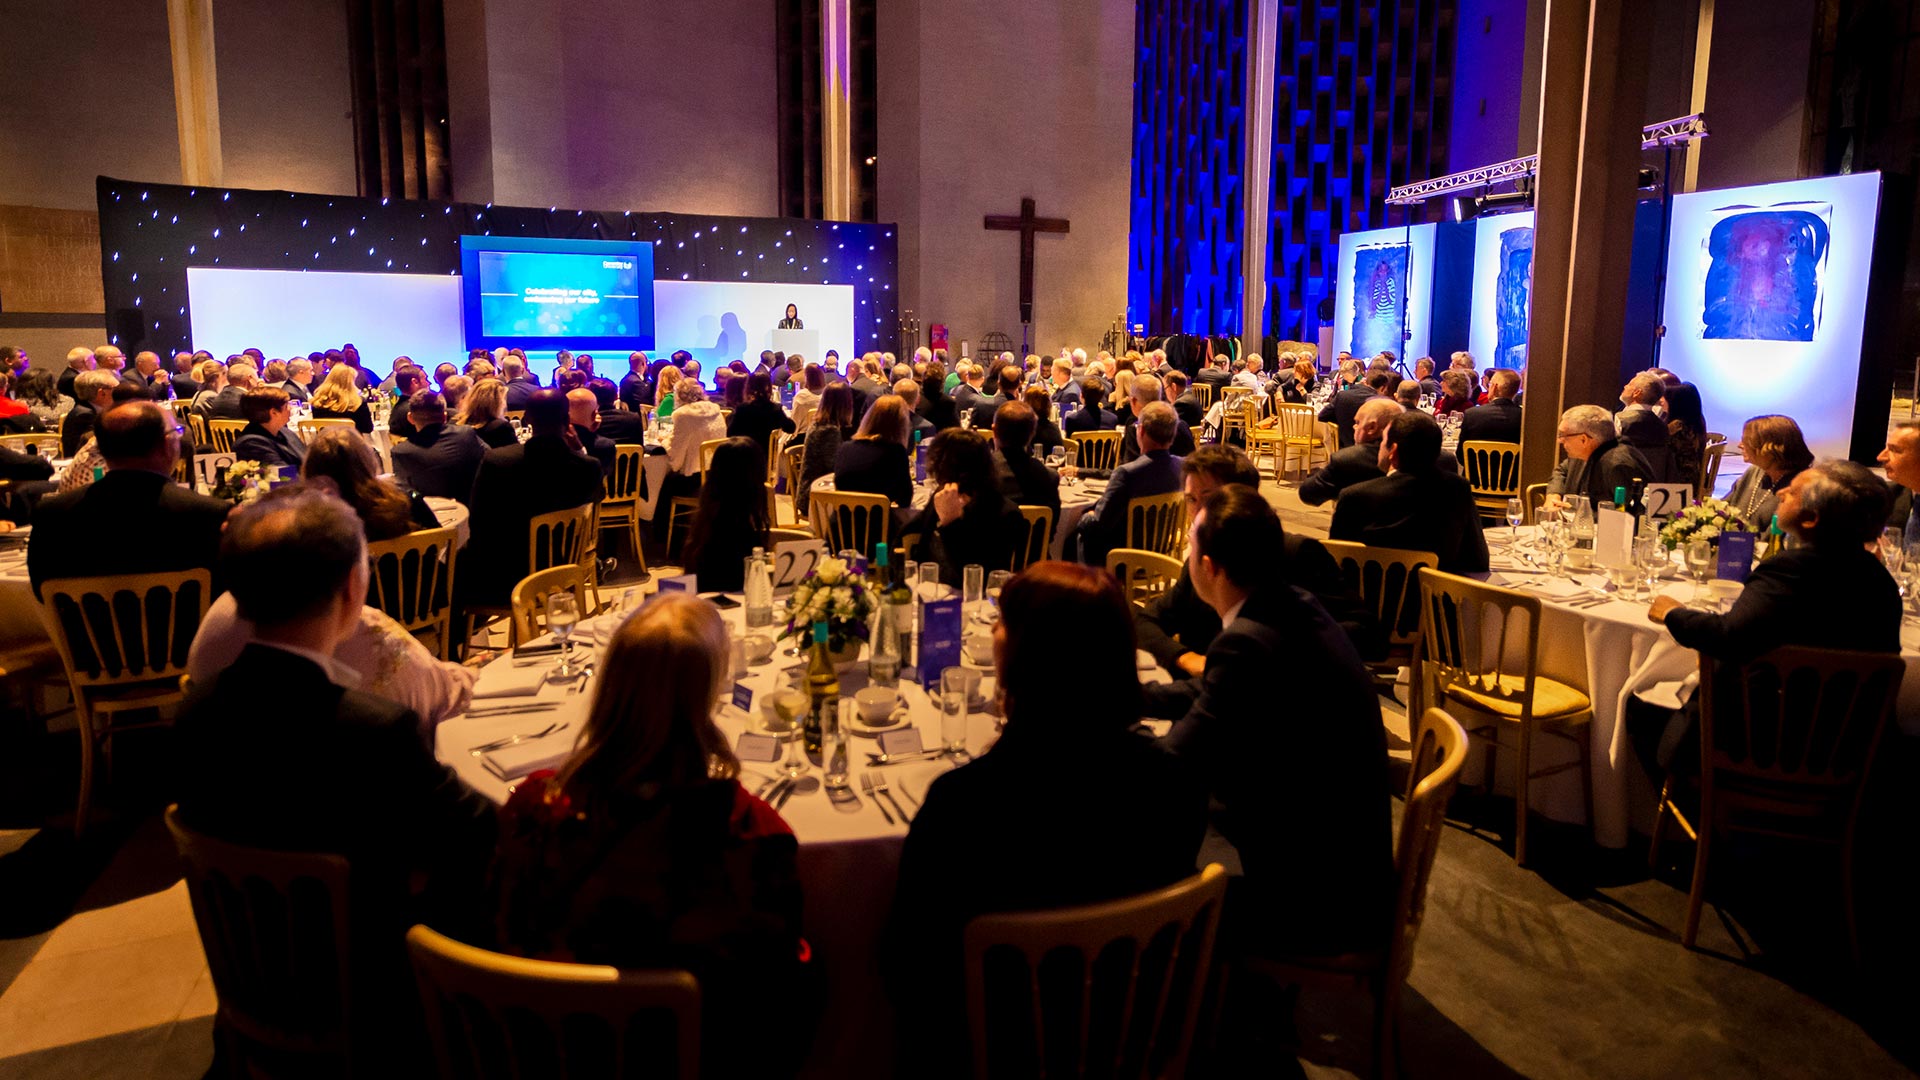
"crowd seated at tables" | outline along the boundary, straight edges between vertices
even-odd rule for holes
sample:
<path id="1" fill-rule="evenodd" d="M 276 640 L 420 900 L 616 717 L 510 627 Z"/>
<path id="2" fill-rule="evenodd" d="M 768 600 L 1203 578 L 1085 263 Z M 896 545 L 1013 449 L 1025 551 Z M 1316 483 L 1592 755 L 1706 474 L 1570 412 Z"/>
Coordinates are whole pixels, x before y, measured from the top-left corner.
<path id="1" fill-rule="evenodd" d="M 1010 571 L 992 641 L 1006 728 L 992 750 L 935 780 L 903 843 L 891 922 L 886 977 L 910 1009 L 916 1076 L 965 1067 L 960 933 L 979 914 L 1112 900 L 1174 883 L 1226 844 L 1240 867 L 1228 890 L 1223 955 L 1324 955 L 1382 948 L 1395 881 L 1385 734 L 1367 663 L 1386 656 L 1389 632 L 1320 542 L 1285 529 L 1247 452 L 1202 438 L 1198 390 L 1242 385 L 1276 403 L 1320 402 L 1341 443 L 1297 489 L 1305 505 L 1331 505 L 1330 539 L 1433 553 L 1442 572 L 1486 572 L 1490 555 L 1472 490 L 1442 446 L 1444 418 L 1458 413 L 1461 441 L 1519 441 L 1522 377 L 1496 369 L 1480 384 L 1465 353 L 1436 377 L 1429 358 L 1403 383 L 1383 359 L 1342 359 L 1329 381 L 1310 354 L 1286 354 L 1272 379 L 1258 355 L 1180 372 L 1160 354 L 963 359 L 949 369 L 945 351 L 849 357 L 846 371 L 775 352 L 717 372 L 732 413 L 710 399 L 693 355 L 634 355 L 618 384 L 569 353 L 542 386 L 519 353 L 482 354 L 428 373 L 410 360 L 380 384 L 345 350 L 282 361 L 178 352 L 170 376 L 151 352 L 126 360 L 103 347 L 52 373 L 0 370 L 0 423 L 37 426 L 50 413 L 82 479 L 56 492 L 51 457 L 0 448 L 9 519 L 34 525 L 26 562 L 33 587 L 123 567 L 129 537 L 140 537 L 140 571 L 210 569 L 216 594 L 186 657 L 192 690 L 178 717 L 180 813 L 196 828 L 242 844 L 344 853 L 386 903 L 362 977 L 375 1001 L 407 999 L 400 934 L 416 920 L 519 956 L 694 972 L 705 1000 L 703 1047 L 710 1075 L 786 1075 L 800 1064 L 823 991 L 801 912 L 830 898 L 801 896 L 793 829 L 740 783 L 740 762 L 711 719 L 714 696 L 730 683 L 726 627 L 711 600 L 663 593 L 613 631 L 577 746 L 560 767 L 531 775 L 498 810 L 433 756 L 433 726 L 468 709 L 475 669 L 437 655 L 369 601 L 367 545 L 441 526 L 426 497 L 458 500 L 471 514 L 455 606 L 500 607 L 529 571 L 527 530 L 534 515 L 600 502 L 618 445 L 666 457 L 661 497 L 696 501 L 681 560 L 706 592 L 741 590 L 746 556 L 770 542 L 770 449 L 802 446 L 792 505 L 804 517 L 815 481 L 887 498 L 918 559 L 957 587 L 970 566 Z M 1897 653 L 1902 596 L 1871 547 L 1885 526 L 1919 540 L 1920 424 L 1897 425 L 1882 456 L 1892 488 L 1857 464 L 1815 461 L 1790 417 L 1749 419 L 1736 447 L 1748 465 L 1729 499 L 1749 525 L 1779 524 L 1798 544 L 1760 563 L 1730 611 L 1710 614 L 1656 599 L 1649 616 L 1700 655 L 1735 665 L 1785 643 Z M 1559 415 L 1560 462 L 1548 493 L 1606 499 L 1629 480 L 1697 476 L 1706 437 L 1698 390 L 1656 368 L 1623 387 L 1621 412 L 1579 404 Z M 1138 606 L 1105 569 L 1133 500 L 1178 493 L 1188 508 L 1178 579 Z M 1076 434 L 1119 429 L 1119 463 L 1065 539 L 1071 562 L 1029 558 L 1026 506 L 1062 512 L 1062 473 L 1042 459 Z M 243 419 L 233 456 L 279 467 L 290 483 L 241 506 L 174 481 L 180 455 L 198 450 L 168 401 L 203 419 Z M 1653 777 L 1698 769 L 1698 709 L 1628 716 L 1634 747 Z M 1149 653 L 1171 680 L 1142 687 L 1135 649 Z M 296 411 L 353 421 L 300 436 Z M 338 799 L 343 774 L 377 798 Z M 1059 642 L 1073 641 L 1072 678 L 1061 677 Z M 403 417 L 376 434 L 374 403 Z M 1171 722 L 1155 739 L 1138 720 Z M 740 1016 L 764 1026 L 739 1039 Z"/>

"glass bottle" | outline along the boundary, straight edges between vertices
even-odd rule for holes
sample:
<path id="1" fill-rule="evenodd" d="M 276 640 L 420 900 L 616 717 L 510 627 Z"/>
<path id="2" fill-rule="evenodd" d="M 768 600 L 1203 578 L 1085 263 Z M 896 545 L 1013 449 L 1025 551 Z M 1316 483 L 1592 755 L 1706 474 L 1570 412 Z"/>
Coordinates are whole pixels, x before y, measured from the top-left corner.
<path id="1" fill-rule="evenodd" d="M 852 736 L 851 724 L 855 710 L 855 702 L 847 698 L 835 698 L 836 706 L 825 734 L 825 747 L 823 756 L 824 782 L 826 787 L 833 790 L 844 790 L 850 786 L 850 751 L 849 742 Z"/>
<path id="2" fill-rule="evenodd" d="M 772 578 L 771 561 L 763 547 L 756 546 L 746 560 L 743 580 L 745 615 L 745 625 L 750 629 L 769 627 L 773 622 Z"/>
<path id="3" fill-rule="evenodd" d="M 810 759 L 819 762 L 825 728 L 837 719 L 838 701 L 840 694 L 838 675 L 828 647 L 828 628 L 825 620 L 813 623 L 813 644 L 806 677 L 809 700 L 809 709 L 803 730 L 805 750 Z"/>
<path id="4" fill-rule="evenodd" d="M 902 587 L 903 603 L 896 608 L 889 547 L 884 541 L 876 544 L 871 592 L 878 601 L 869 640 L 869 685 L 890 688 L 897 685 L 902 657 L 897 619 L 910 601 Z"/>
<path id="5" fill-rule="evenodd" d="M 1774 514 L 1766 534 L 1764 548 L 1761 556 L 1763 560 L 1771 557 L 1786 547 L 1786 537 L 1779 523 L 1778 515 Z"/>

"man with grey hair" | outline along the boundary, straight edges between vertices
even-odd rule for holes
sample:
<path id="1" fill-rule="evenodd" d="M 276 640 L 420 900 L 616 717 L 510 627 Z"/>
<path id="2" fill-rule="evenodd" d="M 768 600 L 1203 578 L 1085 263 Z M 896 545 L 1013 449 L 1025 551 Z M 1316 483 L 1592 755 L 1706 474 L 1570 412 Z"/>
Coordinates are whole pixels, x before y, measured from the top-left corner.
<path id="1" fill-rule="evenodd" d="M 95 369 L 96 363 L 93 351 L 85 347 L 74 347 L 67 355 L 66 366 L 57 378 L 56 387 L 59 393 L 69 397 L 75 397 L 74 386 L 75 380 L 80 373 Z"/>
<path id="2" fill-rule="evenodd" d="M 1181 490 L 1183 459 L 1170 451 L 1180 423 L 1171 405 L 1160 400 L 1145 404 L 1138 414 L 1138 439 L 1141 455 L 1114 470 L 1097 504 L 1083 516 L 1076 528 L 1081 563 L 1104 567 L 1107 553 L 1124 542 L 1128 504 L 1133 500 Z"/>
<path id="3" fill-rule="evenodd" d="M 189 401 L 200 391 L 200 385 L 193 375 L 196 362 L 193 352 L 182 350 L 172 354 L 172 373 L 169 378 L 173 388 L 173 396 L 179 400 Z"/>
<path id="4" fill-rule="evenodd" d="M 1889 513 L 1885 526 L 1903 529 L 1908 547 L 1920 542 L 1920 516 L 1914 513 L 1914 491 L 1920 490 L 1920 420 L 1898 420 L 1891 425 L 1884 448 L 1876 460 L 1884 467 L 1887 480 L 1891 486 Z"/>
<path id="5" fill-rule="evenodd" d="M 286 380 L 276 385 L 295 400 L 306 401 L 310 399 L 313 374 L 311 361 L 303 357 L 296 357 L 286 364 L 287 375 Z"/>
<path id="6" fill-rule="evenodd" d="M 1242 370 L 1235 374 L 1231 381 L 1232 385 L 1246 387 L 1260 393 L 1266 393 L 1268 388 L 1263 372 L 1264 361 L 1258 353 L 1248 353 L 1244 359 Z"/>
<path id="7" fill-rule="evenodd" d="M 1352 433 L 1354 421 L 1361 406 L 1381 393 L 1378 389 L 1360 380 L 1364 370 L 1357 360 L 1349 358 L 1339 364 L 1339 375 L 1346 388 L 1335 393 L 1318 415 L 1319 421 L 1335 423 L 1341 449 L 1353 446 Z"/>
<path id="8" fill-rule="evenodd" d="M 160 366 L 160 360 L 157 354 L 151 351 L 144 350 L 137 353 L 131 367 L 122 372 L 122 381 L 134 384 L 142 391 L 142 396 L 153 398 L 164 399 L 168 396 L 166 388 L 160 384 L 164 381 L 157 378 Z"/>
<path id="9" fill-rule="evenodd" d="M 1592 405 L 1579 405 L 1565 410 L 1558 423 L 1557 442 L 1568 457 L 1549 483 L 1547 502 L 1553 506 L 1562 505 L 1559 496 L 1586 495 L 1595 508 L 1603 501 L 1614 501 L 1616 488 L 1627 487 L 1633 479 L 1651 480 L 1655 475 L 1650 464 L 1638 450 L 1619 441 L 1613 418 L 1603 407 Z"/>
<path id="10" fill-rule="evenodd" d="M 1615 417 L 1616 431 L 1621 442 L 1640 451 L 1654 471 L 1643 479 L 1651 482 L 1692 482 L 1675 474 L 1666 422 L 1660 406 L 1665 394 L 1665 383 L 1658 375 L 1643 370 L 1626 383 L 1620 397 L 1624 407 Z"/>
<path id="11" fill-rule="evenodd" d="M 894 382 L 892 390 L 895 395 L 901 397 L 907 408 L 911 424 L 909 440 L 916 432 L 922 440 L 931 439 L 937 430 L 935 426 L 917 411 L 921 395 L 921 385 L 910 377 L 901 377 Z"/>
<path id="12" fill-rule="evenodd" d="M 1301 501 L 1310 506 L 1317 506 L 1339 498 L 1342 491 L 1361 483 L 1383 477 L 1386 473 L 1379 463 L 1382 437 L 1388 425 L 1406 410 L 1393 399 L 1376 395 L 1361 405 L 1355 416 L 1352 433 L 1354 444 L 1332 453 L 1327 463 L 1302 482 L 1298 490 Z"/>
<path id="13" fill-rule="evenodd" d="M 1134 379 L 1130 393 L 1131 410 L 1136 418 L 1140 417 L 1147 405 L 1163 401 L 1164 395 L 1161 380 L 1156 376 L 1142 373 Z M 1173 454 L 1183 458 L 1194 451 L 1196 441 L 1188 424 L 1178 418 L 1176 409 L 1176 431 L 1169 448 Z M 1119 457 L 1121 464 L 1129 462 L 1140 456 L 1141 450 L 1136 430 L 1139 425 L 1137 421 L 1124 427 Z"/>
<path id="14" fill-rule="evenodd" d="M 71 459 L 85 442 L 102 414 L 112 407 L 112 392 L 121 381 L 116 371 L 106 370 L 80 371 L 75 380 L 72 393 L 76 403 L 63 420 L 61 427 L 62 458 Z"/>

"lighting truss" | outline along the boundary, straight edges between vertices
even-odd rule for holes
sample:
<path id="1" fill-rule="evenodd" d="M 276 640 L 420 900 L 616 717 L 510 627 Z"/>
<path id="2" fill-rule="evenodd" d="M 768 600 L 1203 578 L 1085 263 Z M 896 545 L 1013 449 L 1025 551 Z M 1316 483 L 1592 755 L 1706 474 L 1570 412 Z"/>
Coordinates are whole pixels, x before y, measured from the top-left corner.
<path id="1" fill-rule="evenodd" d="M 1385 201 L 1389 205 L 1414 205 L 1430 199 L 1462 191 L 1482 189 L 1497 184 L 1531 176 L 1537 171 L 1538 155 L 1529 155 L 1493 165 L 1391 188 Z M 1708 136 L 1703 114 L 1693 114 L 1646 126 L 1643 130 L 1642 149 L 1677 146 Z"/>

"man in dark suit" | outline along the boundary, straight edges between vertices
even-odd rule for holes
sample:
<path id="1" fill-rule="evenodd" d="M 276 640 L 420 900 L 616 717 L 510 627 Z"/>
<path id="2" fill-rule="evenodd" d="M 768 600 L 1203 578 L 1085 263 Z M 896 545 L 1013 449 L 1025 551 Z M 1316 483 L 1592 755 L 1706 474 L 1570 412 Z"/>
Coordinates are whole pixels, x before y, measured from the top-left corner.
<path id="1" fill-rule="evenodd" d="M 1112 430 L 1117 425 L 1117 416 L 1105 407 L 1106 391 L 1097 379 L 1089 378 L 1082 381 L 1082 405 L 1069 413 L 1063 410 L 1061 425 L 1063 435 L 1070 436 L 1083 432 Z"/>
<path id="2" fill-rule="evenodd" d="M 371 1012 L 369 1028 L 405 1013 L 406 997 L 392 987 L 405 969 L 401 928 L 422 919 L 454 928 L 481 887 L 497 829 L 492 805 L 436 759 L 417 715 L 403 705 L 356 689 L 361 675 L 334 660 L 336 647 L 357 631 L 369 584 L 363 525 L 353 510 L 332 493 L 304 487 L 275 492 L 235 513 L 219 547 L 221 574 L 230 581 L 238 615 L 252 625 L 252 637 L 235 662 L 209 681 L 197 683 L 179 713 L 174 794 L 186 825 L 222 840 L 269 849 L 341 853 L 352 865 L 355 917 L 370 932 L 354 962 L 355 998 Z M 372 797 L 339 799 L 340 776 L 352 774 Z M 425 890 L 410 896 L 417 880 Z"/>
<path id="3" fill-rule="evenodd" d="M 1057 521 L 1060 506 L 1059 477 L 1055 471 L 1033 457 L 1030 449 L 1037 425 L 1037 415 L 1023 400 L 1004 404 L 996 413 L 993 428 L 995 453 L 999 468 L 1001 491 L 1016 505 L 1046 506 L 1053 510 Z"/>
<path id="4" fill-rule="evenodd" d="M 1395 382 L 1391 373 L 1376 372 L 1360 380 L 1358 362 L 1349 361 L 1342 365 L 1342 377 L 1352 375 L 1356 381 L 1334 395 L 1318 415 L 1319 421 L 1335 423 L 1341 449 L 1354 445 L 1353 423 L 1360 406 L 1375 397 L 1387 394 Z"/>
<path id="5" fill-rule="evenodd" d="M 902 378 L 894 384 L 893 393 L 901 397 L 907 406 L 910 420 L 909 441 L 931 439 L 937 430 L 934 424 L 918 411 L 921 395 L 921 385 L 910 378 Z"/>
<path id="6" fill-rule="evenodd" d="M 289 427 L 291 419 L 291 405 L 287 394 L 276 387 L 261 386 L 247 392 L 242 399 L 242 406 L 248 423 L 235 438 L 232 449 L 236 459 L 257 461 L 264 467 L 279 466 L 283 480 L 297 478 L 306 457 L 306 445 Z"/>
<path id="7" fill-rule="evenodd" d="M 1557 438 L 1568 459 L 1565 473 L 1557 471 L 1548 486 L 1549 504 L 1557 506 L 1561 500 L 1551 497 L 1572 494 L 1587 495 L 1596 509 L 1601 501 L 1614 501 L 1616 488 L 1628 486 L 1635 477 L 1648 481 L 1655 475 L 1649 461 L 1634 448 L 1617 440 L 1614 418 L 1600 406 L 1582 405 L 1565 410 L 1559 421 Z"/>
<path id="8" fill-rule="evenodd" d="M 872 357 L 862 357 L 849 362 L 849 373 L 857 376 L 849 382 L 856 399 L 856 420 L 863 417 L 874 401 L 888 392 L 886 385 L 877 380 L 879 360 Z"/>
<path id="9" fill-rule="evenodd" d="M 1193 517 L 1186 565 L 1194 589 L 1220 617 L 1223 628 L 1208 647 L 1202 676 L 1146 689 L 1146 714 L 1175 721 L 1163 744 L 1193 768 L 1221 807 L 1214 824 L 1238 853 L 1244 877 L 1232 880 L 1223 937 L 1230 952 L 1282 950 L 1291 954 L 1324 955 L 1384 947 L 1393 904 L 1390 805 L 1386 747 L 1378 700 L 1352 643 L 1312 597 L 1288 585 L 1275 553 L 1283 546 L 1284 531 L 1272 507 L 1252 488 L 1230 484 L 1213 493 Z M 1306 672 L 1275 695 L 1276 672 Z"/>
<path id="10" fill-rule="evenodd" d="M 1164 377 L 1165 394 L 1172 399 L 1172 403 L 1181 422 L 1191 428 L 1203 426 L 1205 412 L 1189 384 L 1188 376 L 1176 369 L 1168 368 Z"/>
<path id="11" fill-rule="evenodd" d="M 587 388 L 593 395 L 598 406 L 599 420 L 598 435 L 616 445 L 643 445 L 646 422 L 638 412 L 619 409 L 616 389 L 611 380 L 596 378 L 590 382 Z"/>
<path id="12" fill-rule="evenodd" d="M 61 428 L 61 458 L 72 459 L 91 434 L 100 416 L 112 406 L 114 390 L 121 381 L 115 372 L 95 370 L 81 372 L 74 382 L 73 393 L 76 403 L 63 420 Z"/>
<path id="13" fill-rule="evenodd" d="M 516 412 L 525 410 L 532 396 L 539 388 L 538 384 L 528 377 L 524 361 L 510 355 L 503 362 L 501 370 L 506 390 L 506 407 L 508 411 Z"/>
<path id="14" fill-rule="evenodd" d="M 647 371 L 650 361 L 645 352 L 635 351 L 629 355 L 629 372 L 621 378 L 617 390 L 617 399 L 626 404 L 629 410 L 636 412 L 643 405 L 654 404 L 654 387 L 647 377 Z M 608 406 L 602 406 L 603 413 L 608 411 Z"/>
<path id="15" fill-rule="evenodd" d="M 1783 530 L 1799 543 L 1759 562 L 1728 613 L 1690 610 L 1668 595 L 1654 599 L 1648 618 L 1665 626 L 1678 643 L 1722 664 L 1715 686 L 1723 700 L 1738 701 L 1745 690 L 1736 668 L 1777 647 L 1792 645 L 1895 654 L 1901 652 L 1902 603 L 1897 586 L 1871 547 L 1885 523 L 1890 492 L 1885 484 L 1860 464 L 1844 460 L 1819 462 L 1798 473 L 1780 493 L 1776 514 Z M 1668 771 L 1687 775 L 1698 770 L 1697 706 L 1655 718 L 1628 716 L 1637 753 L 1656 779 Z"/>
<path id="16" fill-rule="evenodd" d="M 481 459 L 470 500 L 472 538 L 462 557 L 459 590 L 468 603 L 504 606 L 512 586 L 528 573 L 528 524 L 533 516 L 600 501 L 604 493 L 601 464 L 584 454 L 568 420 L 567 397 L 550 388 L 537 391 L 530 400 L 525 419 L 534 434 L 523 444 L 492 449 Z"/>
<path id="17" fill-rule="evenodd" d="M 566 392 L 569 414 L 569 420 L 577 440 L 586 454 L 601 464 L 604 473 L 611 474 L 615 457 L 614 442 L 597 434 L 601 420 L 597 399 L 591 390 L 582 387 Z"/>
<path id="18" fill-rule="evenodd" d="M 427 373 L 410 363 L 406 366 L 396 368 L 392 375 L 390 388 L 394 395 L 393 399 L 398 405 L 391 410 L 389 422 L 389 433 L 394 440 L 404 439 L 414 434 L 417 430 L 410 418 L 407 404 L 417 392 L 428 387 Z M 386 389 L 375 390 L 376 395 L 388 393 Z"/>
<path id="19" fill-rule="evenodd" d="M 1404 411 L 1395 400 L 1376 395 L 1362 404 L 1355 416 L 1353 427 L 1353 444 L 1333 453 L 1326 464 L 1301 483 L 1297 493 L 1304 505 L 1317 506 L 1338 498 L 1341 492 L 1358 484 L 1384 477 L 1386 473 L 1379 463 L 1381 440 L 1388 425 Z"/>
<path id="20" fill-rule="evenodd" d="M 1227 360 L 1223 357 L 1218 360 L 1204 365 L 1194 374 L 1193 379 L 1195 385 L 1211 387 L 1217 400 L 1220 388 L 1230 384 L 1233 376 L 1227 369 Z"/>
<path id="21" fill-rule="evenodd" d="M 476 474 L 488 448 L 475 429 L 463 425 L 449 424 L 444 398 L 431 390 L 423 389 L 415 392 L 408 402 L 407 411 L 415 430 L 414 434 L 394 443 L 390 452 L 395 479 L 404 487 L 425 495 L 450 498 L 464 502 L 471 498 Z"/>
<path id="22" fill-rule="evenodd" d="M 1519 443 L 1521 435 L 1522 408 L 1515 399 L 1521 385 L 1518 373 L 1508 369 L 1498 369 L 1488 382 L 1488 403 L 1470 408 L 1461 417 L 1460 442 L 1485 441 Z"/>
<path id="23" fill-rule="evenodd" d="M 1440 570 L 1452 573 L 1468 573 L 1488 570 L 1488 551 L 1471 490 L 1464 478 L 1441 471 L 1438 466 L 1441 438 L 1439 425 L 1426 413 L 1414 410 L 1395 417 L 1385 432 L 1379 460 L 1388 475 L 1345 489 L 1336 505 L 1329 531 L 1330 538 L 1383 547 L 1435 552 Z"/>
<path id="24" fill-rule="evenodd" d="M 204 403 L 203 407 L 199 410 L 205 419 L 245 419 L 242 406 L 242 397 L 253 381 L 247 377 L 248 368 L 237 363 L 229 370 L 229 382 Z"/>
<path id="25" fill-rule="evenodd" d="M 60 394 L 77 399 L 74 389 L 74 384 L 79 374 L 95 369 L 95 361 L 93 352 L 85 347 L 76 347 L 68 352 L 66 367 L 59 373 L 56 382 L 56 389 Z"/>
<path id="26" fill-rule="evenodd" d="M 1202 673 L 1207 648 L 1221 629 L 1219 616 L 1196 592 L 1184 566 L 1179 580 L 1135 615 L 1139 647 L 1153 654 L 1168 671 L 1193 676 Z M 1366 603 L 1347 586 L 1333 557 L 1318 540 L 1286 531 L 1280 562 L 1287 583 L 1312 595 L 1345 632 L 1363 658 L 1383 657 L 1387 647 L 1386 635 Z M 1210 445 L 1201 447 L 1183 461 L 1183 484 L 1190 513 L 1200 507 L 1212 493 L 1229 484 L 1241 484 L 1258 491 L 1261 473 L 1245 452 L 1230 446 Z"/>
<path id="27" fill-rule="evenodd" d="M 1435 361 L 1430 357 L 1422 357 L 1415 361 L 1414 373 L 1422 394 L 1437 398 L 1442 394 L 1440 380 L 1435 377 Z"/>
<path id="28" fill-rule="evenodd" d="M 47 579 L 98 575 L 126 565 L 128 538 L 140 538 L 139 570 L 155 572 L 214 567 L 222 525 L 231 507 L 226 501 L 198 494 L 170 479 L 179 451 L 179 436 L 172 416 L 152 402 L 135 401 L 119 405 L 101 418 L 95 435 L 107 469 L 101 479 L 75 491 L 44 497 L 34 512 L 35 528 L 28 548 L 28 570 L 35 590 Z"/>
<path id="29" fill-rule="evenodd" d="M 1051 378 L 1047 384 L 1052 403 L 1059 406 L 1063 417 L 1081 407 L 1083 399 L 1081 382 L 1073 376 L 1073 365 L 1071 359 L 1059 358 L 1052 361 Z"/>
<path id="30" fill-rule="evenodd" d="M 160 361 L 157 354 L 147 350 L 137 352 L 132 364 L 120 373 L 123 382 L 131 383 L 138 388 L 143 396 L 156 400 L 164 400 L 167 395 L 165 386 L 159 385 L 165 381 L 159 377 Z"/>
<path id="31" fill-rule="evenodd" d="M 1886 527 L 1903 529 L 1908 546 L 1920 542 L 1920 518 L 1915 515 L 1914 490 L 1920 489 L 1920 421 L 1898 420 L 1891 425 L 1883 450 L 1877 457 L 1891 486 Z"/>
<path id="32" fill-rule="evenodd" d="M 972 410 L 972 427 L 985 431 L 992 428 L 996 411 L 1005 404 L 1019 399 L 1021 392 L 1021 377 L 1019 369 L 1013 366 L 1004 366 L 998 370 L 995 383 L 996 392 L 990 395 L 982 395 L 976 398 Z"/>
<path id="33" fill-rule="evenodd" d="M 297 357 L 287 362 L 287 378 L 277 385 L 293 400 L 305 402 L 310 400 L 312 393 L 313 369 L 311 362 L 302 357 Z"/>
<path id="34" fill-rule="evenodd" d="M 175 353 L 172 359 L 172 373 L 170 378 L 175 398 L 184 401 L 190 401 L 200 391 L 200 383 L 194 378 L 195 358 L 193 353 L 183 350 Z"/>
<path id="35" fill-rule="evenodd" d="M 1133 382 L 1130 392 L 1131 413 L 1137 418 L 1146 405 L 1163 399 L 1162 386 L 1158 376 L 1140 374 Z M 1193 452 L 1197 444 L 1190 427 L 1180 419 L 1176 408 L 1176 432 L 1169 449 L 1175 456 L 1184 457 Z M 1124 427 L 1118 458 L 1119 463 L 1124 464 L 1140 456 L 1140 449 L 1136 430 L 1138 425 L 1137 421 Z"/>
<path id="36" fill-rule="evenodd" d="M 957 416 L 970 415 L 983 396 L 981 389 L 984 379 L 984 369 L 977 364 L 970 361 L 962 361 L 961 380 L 951 393 Z"/>
<path id="37" fill-rule="evenodd" d="M 1142 455 L 1115 469 L 1102 496 L 1077 524 L 1076 533 L 1080 547 L 1080 562 L 1103 567 L 1109 550 L 1124 545 L 1127 523 L 1127 508 L 1132 499 L 1163 495 L 1181 489 L 1181 458 L 1169 452 L 1179 422 L 1170 405 L 1156 401 L 1144 407 L 1137 426 Z"/>

